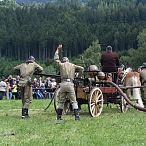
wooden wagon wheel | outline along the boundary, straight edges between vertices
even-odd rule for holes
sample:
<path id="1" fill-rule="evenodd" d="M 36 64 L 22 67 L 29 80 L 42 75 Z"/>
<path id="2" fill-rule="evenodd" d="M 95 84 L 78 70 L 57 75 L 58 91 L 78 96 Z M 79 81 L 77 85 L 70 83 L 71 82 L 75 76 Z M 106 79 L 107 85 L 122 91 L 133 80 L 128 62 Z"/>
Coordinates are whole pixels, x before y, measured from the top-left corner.
<path id="1" fill-rule="evenodd" d="M 88 104 L 90 115 L 93 117 L 98 117 L 101 113 L 103 108 L 103 104 L 104 100 L 103 102 L 103 96 L 102 92 L 98 87 L 97 89 L 96 87 L 92 89 L 89 96 L 89 100 Z"/>
<path id="2" fill-rule="evenodd" d="M 120 109 L 122 113 L 126 112 L 128 108 L 127 105 L 127 104 L 123 96 L 120 95 L 120 99 L 121 97 L 120 102 Z"/>
<path id="3" fill-rule="evenodd" d="M 57 112 L 58 104 L 58 97 L 60 89 L 61 88 L 57 88 L 55 91 L 54 96 L 54 107 L 56 112 Z M 70 112 L 71 110 L 71 106 L 70 108 L 71 104 L 70 106 L 70 101 L 67 99 L 64 104 L 63 114 L 66 114 Z"/>

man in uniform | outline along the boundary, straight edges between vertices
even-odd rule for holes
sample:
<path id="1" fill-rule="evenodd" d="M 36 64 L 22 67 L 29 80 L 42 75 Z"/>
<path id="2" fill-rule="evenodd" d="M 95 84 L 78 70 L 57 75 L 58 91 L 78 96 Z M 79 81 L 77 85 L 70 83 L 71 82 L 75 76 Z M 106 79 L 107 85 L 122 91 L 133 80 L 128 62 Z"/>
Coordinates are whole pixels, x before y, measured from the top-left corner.
<path id="1" fill-rule="evenodd" d="M 146 63 L 144 62 L 142 66 L 139 67 L 140 78 L 141 80 L 141 84 L 144 86 L 146 86 Z M 146 88 L 144 87 L 143 89 L 144 97 L 143 98 L 144 106 L 146 109 Z"/>
<path id="2" fill-rule="evenodd" d="M 61 118 L 63 110 L 65 99 L 66 96 L 69 97 L 72 104 L 72 107 L 74 111 L 75 119 L 76 120 L 80 120 L 79 112 L 78 108 L 78 104 L 76 98 L 75 92 L 74 90 L 74 86 L 73 79 L 74 81 L 75 71 L 78 70 L 79 72 L 79 76 L 77 77 L 81 77 L 82 74 L 84 69 L 83 67 L 75 65 L 75 64 L 70 63 L 68 58 L 67 57 L 63 57 L 62 62 L 59 60 L 59 51 L 62 47 L 62 45 L 59 45 L 57 48 L 56 53 L 55 51 L 54 59 L 58 64 L 60 68 L 61 81 L 60 86 L 59 98 L 57 110 L 57 120 L 62 120 L 62 118 Z"/>
<path id="3" fill-rule="evenodd" d="M 20 73 L 20 78 L 18 86 L 19 86 L 21 99 L 22 99 L 22 119 L 24 119 L 29 118 L 29 114 L 28 113 L 29 106 L 32 101 L 32 93 L 31 78 L 33 74 L 37 72 L 38 73 L 42 72 L 43 68 L 35 62 L 35 58 L 32 56 L 30 56 L 28 60 L 26 62 L 19 65 L 15 67 L 14 68 L 14 69 L 19 71 Z"/>
<path id="4" fill-rule="evenodd" d="M 111 46 L 107 46 L 106 51 L 107 52 L 104 52 L 101 56 L 101 61 L 102 71 L 105 72 L 109 73 L 116 72 L 118 71 L 119 64 L 120 66 L 118 54 L 112 51 L 112 47 Z M 115 73 L 113 81 L 116 82 L 117 77 L 117 73 L 116 75 Z"/>

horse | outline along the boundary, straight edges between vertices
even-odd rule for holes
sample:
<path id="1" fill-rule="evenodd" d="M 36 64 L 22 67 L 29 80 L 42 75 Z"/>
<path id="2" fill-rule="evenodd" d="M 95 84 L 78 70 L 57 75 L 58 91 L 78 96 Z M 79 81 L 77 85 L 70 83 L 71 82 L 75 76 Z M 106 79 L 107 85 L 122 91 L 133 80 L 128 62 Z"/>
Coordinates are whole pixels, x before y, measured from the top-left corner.
<path id="1" fill-rule="evenodd" d="M 140 73 L 132 70 L 133 69 L 129 67 L 123 71 L 123 76 L 121 80 L 125 88 L 127 86 L 133 87 L 137 86 L 141 86 L 140 75 Z M 134 100 L 137 100 L 137 104 L 142 107 L 144 107 L 144 106 L 141 95 L 141 89 L 139 88 L 128 88 L 126 91 L 126 93 L 129 99 L 133 97 Z"/>

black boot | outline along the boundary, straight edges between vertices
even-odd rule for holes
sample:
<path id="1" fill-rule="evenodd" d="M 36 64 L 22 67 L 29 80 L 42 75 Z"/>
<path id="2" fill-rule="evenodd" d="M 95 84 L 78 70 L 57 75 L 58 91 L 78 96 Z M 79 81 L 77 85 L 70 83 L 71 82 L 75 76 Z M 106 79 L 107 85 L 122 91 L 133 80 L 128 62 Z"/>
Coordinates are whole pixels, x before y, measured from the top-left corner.
<path id="1" fill-rule="evenodd" d="M 62 120 L 61 116 L 62 116 L 63 109 L 57 109 L 57 120 Z"/>
<path id="2" fill-rule="evenodd" d="M 74 109 L 75 120 L 79 121 L 80 119 L 79 110 L 78 109 Z"/>
<path id="3" fill-rule="evenodd" d="M 22 119 L 26 119 L 30 118 L 28 114 L 28 109 L 26 108 L 22 108 Z"/>
<path id="4" fill-rule="evenodd" d="M 22 108 L 22 116 L 21 116 L 23 120 L 25 117 L 24 108 Z"/>

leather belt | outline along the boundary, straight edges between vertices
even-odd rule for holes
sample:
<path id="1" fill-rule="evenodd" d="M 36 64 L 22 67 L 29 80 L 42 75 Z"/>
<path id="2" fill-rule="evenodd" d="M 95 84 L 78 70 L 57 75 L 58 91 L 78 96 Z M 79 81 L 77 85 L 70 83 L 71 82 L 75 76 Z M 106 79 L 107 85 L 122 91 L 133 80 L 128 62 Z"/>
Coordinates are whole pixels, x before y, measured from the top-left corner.
<path id="1" fill-rule="evenodd" d="M 69 82 L 73 82 L 73 80 L 71 79 L 62 79 L 62 81 Z"/>

